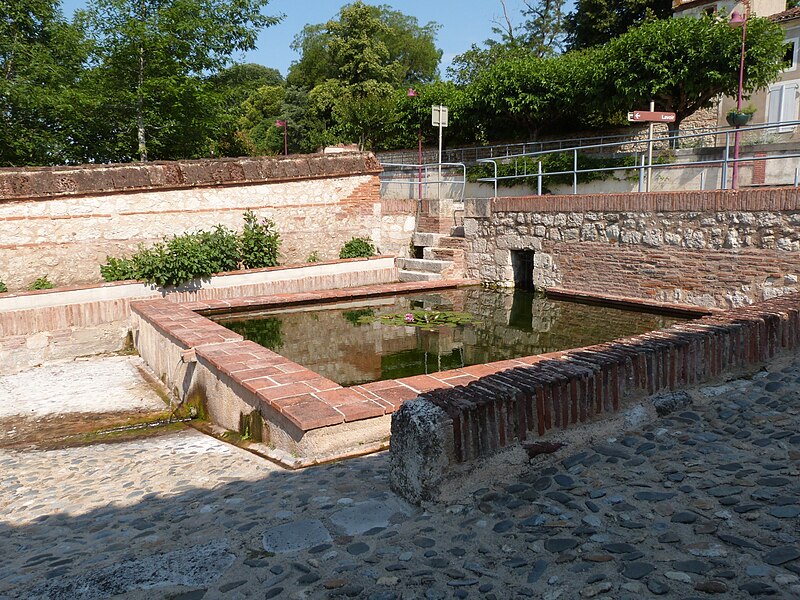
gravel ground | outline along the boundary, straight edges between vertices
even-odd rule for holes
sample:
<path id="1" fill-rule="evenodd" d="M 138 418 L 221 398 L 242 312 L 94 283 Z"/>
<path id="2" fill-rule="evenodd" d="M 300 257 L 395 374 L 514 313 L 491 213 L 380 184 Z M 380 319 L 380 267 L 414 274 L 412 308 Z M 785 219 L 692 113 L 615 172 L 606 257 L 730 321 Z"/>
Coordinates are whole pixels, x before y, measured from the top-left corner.
<path id="1" fill-rule="evenodd" d="M 697 391 L 694 403 L 638 430 L 568 448 L 513 469 L 501 470 L 480 489 L 464 489 L 447 503 L 423 508 L 409 506 L 388 489 L 388 453 L 294 472 L 287 471 L 246 452 L 191 430 L 152 439 L 50 451 L 0 451 L 0 597 L 61 599 L 130 598 L 358 598 L 373 599 L 507 598 L 640 600 L 655 597 L 685 600 L 704 598 L 800 598 L 800 358 L 748 379 Z"/>

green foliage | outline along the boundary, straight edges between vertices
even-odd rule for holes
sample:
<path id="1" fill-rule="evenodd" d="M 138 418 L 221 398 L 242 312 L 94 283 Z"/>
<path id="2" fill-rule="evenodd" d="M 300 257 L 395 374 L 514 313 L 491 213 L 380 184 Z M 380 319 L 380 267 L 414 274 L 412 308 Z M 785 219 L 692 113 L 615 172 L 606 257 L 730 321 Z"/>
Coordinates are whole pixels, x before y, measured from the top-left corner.
<path id="1" fill-rule="evenodd" d="M 306 259 L 306 263 L 315 263 L 320 261 L 320 259 L 317 252 L 316 251 L 312 251 Z"/>
<path id="2" fill-rule="evenodd" d="M 45 276 L 40 277 L 35 280 L 29 285 L 28 290 L 32 291 L 53 289 L 55 287 L 53 283 L 48 279 L 47 275 L 43 275 Z"/>
<path id="3" fill-rule="evenodd" d="M 342 259 L 363 257 L 364 259 L 375 255 L 375 246 L 369 238 L 363 238 L 355 237 L 345 243 L 340 252 L 339 257 Z"/>
<path id="4" fill-rule="evenodd" d="M 438 327 L 452 327 L 476 322 L 476 318 L 468 313 L 440 310 L 411 310 L 410 312 L 385 315 L 377 317 L 373 315 L 360 316 L 357 322 L 361 324 L 371 323 L 377 320 L 385 324 L 397 326 L 411 326 L 433 331 Z"/>
<path id="5" fill-rule="evenodd" d="M 0 167 L 10 166 L 59 164 L 69 160 L 72 155 L 70 133 L 74 112 L 70 99 L 70 91 L 80 75 L 87 48 L 79 30 L 65 21 L 58 0 L 4 0 L 0 5 Z"/>
<path id="6" fill-rule="evenodd" d="M 361 325 L 367 322 L 365 319 L 374 317 L 374 309 L 364 308 L 366 309 L 359 309 L 348 311 L 344 311 L 342 315 L 344 319 L 351 323 L 352 325 L 357 326 Z"/>
<path id="7" fill-rule="evenodd" d="M 179 2 L 165 2 L 161 0 L 90 0 L 88 9 L 78 12 L 76 18 L 82 29 L 93 41 L 92 67 L 83 78 L 81 100 L 86 119 L 76 144 L 85 144 L 85 157 L 97 160 L 167 159 L 188 158 L 206 155 L 225 128 L 225 97 L 217 93 L 209 78 L 227 65 L 233 53 L 254 49 L 259 30 L 280 20 L 260 13 L 269 0 L 183 0 Z"/>
<path id="8" fill-rule="evenodd" d="M 244 226 L 240 235 L 219 224 L 211 231 L 202 231 L 173 236 L 148 247 L 141 245 L 131 258 L 107 257 L 107 262 L 99 268 L 105 281 L 140 280 L 163 287 L 180 285 L 198 278 L 207 278 L 213 274 L 245 268 L 257 268 L 276 265 L 280 239 L 271 220 L 265 219 L 259 220 L 251 210 L 244 214 Z"/>
<path id="9" fill-rule="evenodd" d="M 248 210 L 244 214 L 244 225 L 240 240 L 241 252 L 241 263 L 245 269 L 261 268 L 274 266 L 278 264 L 278 252 L 280 244 L 280 237 L 276 230 L 275 223 L 267 218 L 259 219 L 253 212 Z"/>
<path id="10" fill-rule="evenodd" d="M 569 49 L 581 49 L 603 44 L 625 33 L 631 28 L 656 19 L 670 19 L 672 15 L 672 0 L 577 0 L 574 11 L 567 16 L 565 26 Z"/>
<path id="11" fill-rule="evenodd" d="M 738 87 L 738 69 L 741 47 L 741 31 L 731 27 L 725 22 L 706 17 L 696 18 L 689 17 L 651 21 L 620 36 L 602 48 L 602 63 L 595 92 L 621 111 L 634 106 L 645 106 L 650 99 L 654 100 L 658 110 L 676 112 L 676 122 L 669 126 L 676 129 L 682 120 L 699 109 L 708 106 L 712 99 L 720 95 L 735 95 Z M 752 17 L 748 21 L 744 87 L 746 94 L 765 87 L 779 76 L 783 68 L 784 38 L 781 26 L 762 18 Z"/>
<path id="12" fill-rule="evenodd" d="M 597 169 L 630 167 L 637 165 L 635 156 L 613 157 L 600 157 L 578 153 L 578 169 L 589 171 L 578 175 L 578 183 L 610 179 L 613 175 L 613 171 L 598 171 Z M 523 176 L 519 178 L 502 180 L 497 185 L 504 186 L 512 186 L 526 183 L 534 187 L 537 183 L 539 159 L 529 158 L 524 158 L 498 164 L 498 177 Z M 543 173 L 555 173 L 572 170 L 574 166 L 574 157 L 572 152 L 564 153 L 541 155 Z M 550 192 L 549 185 L 558 184 L 573 184 L 573 177 L 570 173 L 560 175 L 543 175 L 543 192 Z M 481 178 L 494 177 L 494 169 L 489 165 L 468 168 L 468 180 L 474 182 Z"/>
<path id="13" fill-rule="evenodd" d="M 8 292 L 8 289 L 5 283 L 1 280 L 0 281 L 0 293 L 3 293 Z"/>
<path id="14" fill-rule="evenodd" d="M 432 22 L 421 26 L 415 18 L 394 10 L 387 6 L 370 6 L 359 0 L 343 7 L 337 17 L 324 24 L 307 25 L 295 39 L 291 47 L 301 54 L 301 59 L 290 67 L 288 79 L 290 83 L 310 90 L 330 79 L 337 79 L 345 85 L 359 84 L 371 80 L 389 84 L 395 87 L 433 81 L 436 77 L 441 51 L 435 47 L 436 34 L 440 26 Z"/>
<path id="15" fill-rule="evenodd" d="M 106 264 L 100 266 L 101 275 L 106 282 L 136 280 L 139 276 L 135 263 L 132 259 L 126 258 L 118 258 L 106 256 Z"/>

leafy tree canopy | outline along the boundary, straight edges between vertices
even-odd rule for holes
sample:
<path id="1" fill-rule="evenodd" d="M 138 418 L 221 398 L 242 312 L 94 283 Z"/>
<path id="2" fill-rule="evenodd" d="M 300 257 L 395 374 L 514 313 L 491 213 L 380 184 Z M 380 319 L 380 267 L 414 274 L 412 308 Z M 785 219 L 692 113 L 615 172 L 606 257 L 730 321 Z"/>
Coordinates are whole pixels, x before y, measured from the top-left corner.
<path id="1" fill-rule="evenodd" d="M 106 126 L 96 134 L 101 138 L 107 151 L 100 153 L 103 159 L 128 160 L 138 156 L 140 160 L 156 157 L 165 159 L 193 157 L 207 153 L 211 141 L 216 135 L 223 99 L 215 94 L 207 78 L 228 65 L 233 53 L 253 49 L 260 29 L 278 22 L 279 18 L 261 14 L 269 0 L 91 0 L 88 9 L 78 13 L 77 20 L 94 42 L 93 71 L 88 79 L 94 95 L 93 116 Z"/>
<path id="2" fill-rule="evenodd" d="M 676 129 L 683 119 L 699 109 L 709 105 L 712 99 L 722 94 L 731 96 L 737 93 L 742 31 L 731 27 L 725 22 L 706 17 L 700 18 L 687 17 L 652 21 L 633 29 L 607 44 L 602 50 L 601 72 L 598 81 L 605 84 L 597 87 L 595 94 L 617 105 L 621 111 L 636 106 L 645 106 L 652 99 L 659 109 L 676 112 L 677 120 L 672 126 Z M 784 38 L 781 27 L 764 18 L 752 17 L 748 19 L 744 85 L 746 94 L 761 89 L 777 79 L 783 68 Z"/>
<path id="3" fill-rule="evenodd" d="M 371 6 L 359 0 L 342 8 L 338 17 L 323 24 L 307 25 L 295 39 L 291 48 L 301 53 L 301 58 L 290 67 L 288 79 L 292 84 L 311 89 L 329 79 L 338 79 L 349 86 L 371 80 L 389 84 L 396 87 L 432 81 L 436 78 L 442 52 L 436 46 L 435 37 L 441 25 L 432 22 L 422 26 L 417 19 L 385 6 Z"/>
<path id="4" fill-rule="evenodd" d="M 79 76 L 87 49 L 80 32 L 64 20 L 57 0 L 0 0 L 0 166 L 14 166 L 30 164 L 59 164 L 71 158 L 68 125 L 72 111 L 67 93 Z"/>
<path id="5" fill-rule="evenodd" d="M 574 11 L 567 16 L 565 25 L 568 46 L 572 49 L 580 49 L 603 44 L 625 33 L 631 28 L 655 19 L 668 19 L 672 17 L 671 0 L 577 0 Z"/>

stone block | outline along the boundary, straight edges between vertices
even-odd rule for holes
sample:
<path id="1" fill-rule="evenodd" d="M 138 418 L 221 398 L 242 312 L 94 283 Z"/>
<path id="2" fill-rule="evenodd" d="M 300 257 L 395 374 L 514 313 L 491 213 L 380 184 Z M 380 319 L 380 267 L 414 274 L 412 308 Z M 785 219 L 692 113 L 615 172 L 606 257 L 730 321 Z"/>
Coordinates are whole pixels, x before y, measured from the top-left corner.
<path id="1" fill-rule="evenodd" d="M 392 416 L 390 456 L 390 480 L 392 489 L 405 499 L 415 504 L 438 500 L 449 467 L 455 463 L 455 456 L 452 420 L 443 410 L 426 400 L 418 398 L 407 402 Z"/>

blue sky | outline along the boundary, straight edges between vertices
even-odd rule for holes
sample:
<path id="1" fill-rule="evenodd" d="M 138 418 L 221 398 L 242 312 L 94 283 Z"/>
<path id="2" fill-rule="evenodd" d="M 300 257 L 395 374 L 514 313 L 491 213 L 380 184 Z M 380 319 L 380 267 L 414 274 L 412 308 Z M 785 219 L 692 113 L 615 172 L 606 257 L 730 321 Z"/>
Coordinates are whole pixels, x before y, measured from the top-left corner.
<path id="1" fill-rule="evenodd" d="M 479 43 L 491 36 L 492 20 L 503 20 L 500 0 L 418 0 L 388 1 L 374 0 L 369 4 L 386 4 L 402 12 L 416 17 L 422 25 L 432 20 L 442 25 L 437 39 L 439 48 L 443 49 L 442 74 L 453 57 L 467 50 L 472 43 Z M 258 47 L 241 58 L 244 62 L 254 62 L 279 69 L 285 76 L 290 63 L 300 57 L 289 48 L 295 35 L 308 23 L 322 23 L 335 16 L 343 5 L 347 4 L 350 0 L 270 0 L 266 13 L 272 15 L 281 13 L 286 16 L 279 25 L 268 28 L 262 32 L 258 42 Z M 70 18 L 74 10 L 86 6 L 88 0 L 62 0 L 64 14 Z M 506 0 L 512 20 L 517 25 L 521 20 L 520 9 L 522 5 L 522 0 Z"/>

